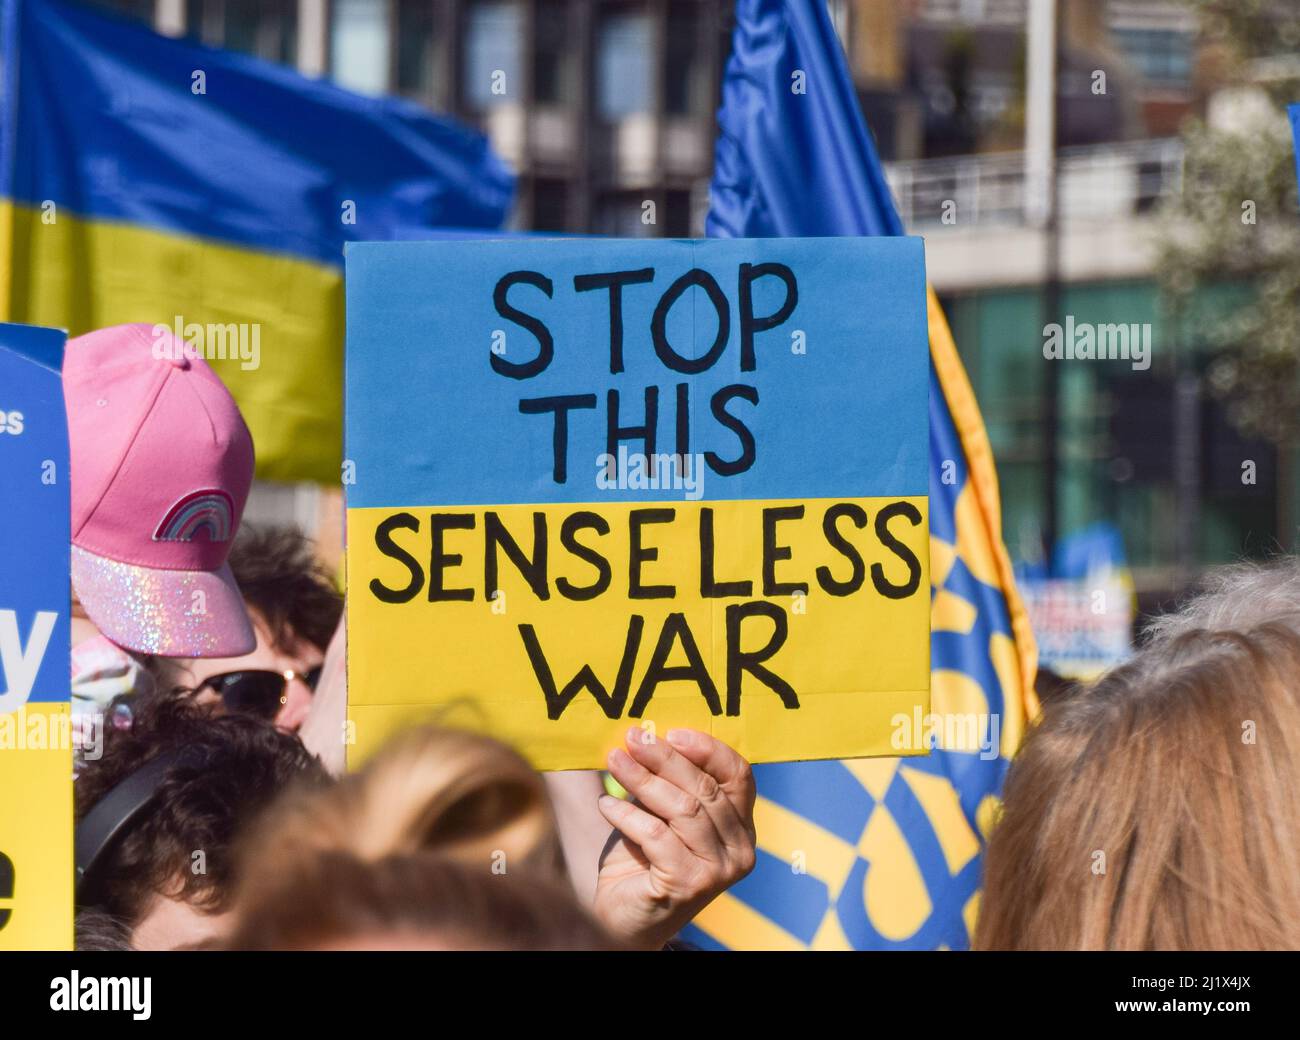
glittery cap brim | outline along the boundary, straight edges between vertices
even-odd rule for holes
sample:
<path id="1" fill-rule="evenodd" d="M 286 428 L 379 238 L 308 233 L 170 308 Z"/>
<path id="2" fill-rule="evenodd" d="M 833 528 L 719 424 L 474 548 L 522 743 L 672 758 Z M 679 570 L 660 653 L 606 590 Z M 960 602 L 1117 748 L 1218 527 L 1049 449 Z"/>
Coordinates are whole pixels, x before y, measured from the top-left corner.
<path id="1" fill-rule="evenodd" d="M 253 651 L 257 642 L 242 599 L 228 564 L 215 571 L 183 571 L 148 568 L 107 559 L 73 545 L 71 557 L 72 585 L 88 617 L 108 639 L 125 649 L 151 655 L 189 658 L 242 656 Z"/>

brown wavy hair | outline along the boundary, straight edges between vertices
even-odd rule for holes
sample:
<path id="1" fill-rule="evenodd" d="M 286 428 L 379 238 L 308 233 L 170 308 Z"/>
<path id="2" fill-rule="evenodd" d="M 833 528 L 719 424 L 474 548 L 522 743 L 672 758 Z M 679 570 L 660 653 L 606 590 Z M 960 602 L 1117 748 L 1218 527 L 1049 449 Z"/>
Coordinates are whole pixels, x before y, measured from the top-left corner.
<path id="1" fill-rule="evenodd" d="M 1272 622 L 1244 631 L 1186 631 L 1144 649 L 1137 657 L 1062 701 L 1049 704 L 1009 770 L 1002 808 L 987 851 L 985 886 L 974 944 L 976 949 L 1209 950 L 1300 948 L 1300 874 L 1294 863 L 1300 844 L 1300 637 L 1290 625 Z"/>
<path id="2" fill-rule="evenodd" d="M 244 523 L 241 527 L 230 554 L 229 563 L 245 602 L 261 616 L 274 644 L 284 647 L 295 634 L 323 651 L 327 649 L 343 611 L 343 598 L 332 575 L 316 554 L 315 543 L 294 527 L 262 526 Z"/>

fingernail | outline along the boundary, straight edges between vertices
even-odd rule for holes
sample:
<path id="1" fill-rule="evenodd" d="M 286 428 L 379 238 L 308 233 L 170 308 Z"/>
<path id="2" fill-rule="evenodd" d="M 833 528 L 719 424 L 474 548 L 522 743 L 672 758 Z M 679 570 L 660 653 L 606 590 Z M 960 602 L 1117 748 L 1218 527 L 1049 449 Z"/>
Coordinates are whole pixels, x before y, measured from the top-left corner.
<path id="1" fill-rule="evenodd" d="M 620 748 L 615 748 L 608 753 L 607 761 L 611 769 L 619 769 L 624 768 L 631 763 L 630 757 Z"/>
<path id="2" fill-rule="evenodd" d="M 665 738 L 673 747 L 682 748 L 691 747 L 694 743 L 694 735 L 690 730 L 680 729 L 671 729 L 665 734 Z"/>
<path id="3" fill-rule="evenodd" d="M 608 809 L 616 805 L 619 800 L 608 794 L 603 794 L 598 797 L 598 807 Z"/>

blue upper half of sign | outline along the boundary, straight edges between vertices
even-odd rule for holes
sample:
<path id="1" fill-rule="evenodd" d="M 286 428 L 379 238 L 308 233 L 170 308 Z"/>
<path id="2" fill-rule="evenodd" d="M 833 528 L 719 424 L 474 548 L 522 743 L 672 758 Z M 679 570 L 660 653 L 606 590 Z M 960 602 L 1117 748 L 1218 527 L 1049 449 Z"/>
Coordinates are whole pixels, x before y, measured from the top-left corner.
<path id="1" fill-rule="evenodd" d="M 54 613 L 57 617 L 28 702 L 69 701 L 70 579 L 70 509 L 68 471 L 68 438 L 61 374 L 64 331 L 9 324 L 0 324 L 0 486 L 3 490 L 4 520 L 0 525 L 0 611 L 13 611 L 16 617 L 21 648 L 30 651 L 39 613 Z M 0 694 L 8 692 L 4 673 L 0 673 Z"/>
<path id="2" fill-rule="evenodd" d="M 347 459 L 356 467 L 347 490 L 350 507 L 673 500 L 688 496 L 714 500 L 926 495 L 928 491 L 928 346 L 923 242 L 902 237 L 683 241 L 582 239 L 358 243 L 347 248 Z M 641 487 L 635 471 L 669 475 L 648 460 L 680 453 L 690 456 L 675 489 Z M 696 472 L 702 474 L 701 495 L 688 491 Z"/>

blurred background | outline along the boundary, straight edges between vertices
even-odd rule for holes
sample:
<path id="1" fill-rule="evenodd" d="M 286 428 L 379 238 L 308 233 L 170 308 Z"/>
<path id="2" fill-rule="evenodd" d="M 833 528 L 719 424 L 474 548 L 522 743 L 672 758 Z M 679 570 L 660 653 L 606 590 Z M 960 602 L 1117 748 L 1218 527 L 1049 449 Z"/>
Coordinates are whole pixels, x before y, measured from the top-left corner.
<path id="1" fill-rule="evenodd" d="M 1300 334 L 1300 240 L 1295 163 L 1282 104 L 1300 99 L 1300 6 L 1292 0 L 1059 0 L 1054 24 L 1033 26 L 1026 0 L 832 0 L 829 7 L 906 226 L 927 239 L 927 261 L 985 419 L 1000 477 L 1005 539 L 1024 580 L 1078 576 L 1103 558 L 1135 593 L 1136 617 L 1168 606 L 1210 564 L 1294 549 L 1300 514 L 1297 351 Z M 481 129 L 520 177 L 511 229 L 629 236 L 699 236 L 707 210 L 720 87 L 733 21 L 727 0 L 128 0 L 99 4 L 151 24 L 161 32 L 259 56 L 364 93 L 402 95 Z M 1123 361 L 1043 363 L 1044 326 L 1068 316 L 1078 323 L 1151 325 L 1151 366 L 1139 372 Z M 340 498 L 331 488 L 263 483 L 250 508 L 251 519 L 295 522 L 331 546 L 339 545 Z"/>

